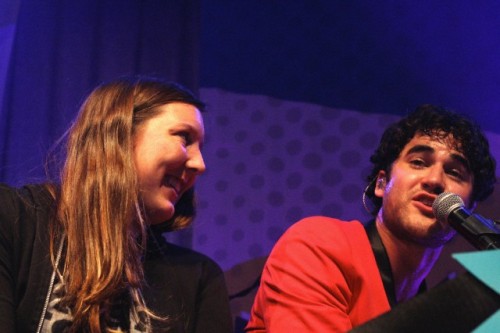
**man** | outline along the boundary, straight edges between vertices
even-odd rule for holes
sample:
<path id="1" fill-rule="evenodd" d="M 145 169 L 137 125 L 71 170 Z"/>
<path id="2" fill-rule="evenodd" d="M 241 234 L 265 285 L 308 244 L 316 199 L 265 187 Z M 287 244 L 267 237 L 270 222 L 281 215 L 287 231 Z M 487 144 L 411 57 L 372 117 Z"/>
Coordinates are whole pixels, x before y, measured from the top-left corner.
<path id="1" fill-rule="evenodd" d="M 448 225 L 437 222 L 432 210 L 432 202 L 441 192 L 451 192 L 460 196 L 469 208 L 492 194 L 495 178 L 495 159 L 490 155 L 488 142 L 478 127 L 464 117 L 431 105 L 424 105 L 385 130 L 379 146 L 371 158 L 373 166 L 364 195 L 373 201 L 375 219 L 365 224 L 355 221 L 348 222 L 326 217 L 309 217 L 293 225 L 280 239 L 271 253 L 264 268 L 260 287 L 253 306 L 246 332 L 343 332 L 360 325 L 425 290 L 425 278 L 438 258 L 443 247 L 456 233 Z"/>

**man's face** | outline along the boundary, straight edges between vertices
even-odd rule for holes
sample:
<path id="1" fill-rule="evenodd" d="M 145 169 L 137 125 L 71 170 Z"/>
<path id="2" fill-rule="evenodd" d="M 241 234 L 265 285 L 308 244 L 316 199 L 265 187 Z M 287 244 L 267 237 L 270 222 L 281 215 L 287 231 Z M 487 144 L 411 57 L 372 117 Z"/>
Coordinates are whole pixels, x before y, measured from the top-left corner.
<path id="1" fill-rule="evenodd" d="M 377 217 L 377 221 L 390 233 L 397 238 L 430 247 L 439 247 L 452 238 L 455 232 L 449 225 L 437 222 L 433 214 L 432 205 L 437 195 L 443 192 L 450 192 L 459 195 L 467 206 L 469 206 L 473 187 L 473 176 L 468 167 L 468 163 L 463 154 L 456 150 L 453 137 L 449 136 L 443 139 L 439 139 L 417 134 L 408 142 L 392 165 L 390 177 L 383 171 L 379 172 L 375 194 L 383 200 L 382 207 Z"/>

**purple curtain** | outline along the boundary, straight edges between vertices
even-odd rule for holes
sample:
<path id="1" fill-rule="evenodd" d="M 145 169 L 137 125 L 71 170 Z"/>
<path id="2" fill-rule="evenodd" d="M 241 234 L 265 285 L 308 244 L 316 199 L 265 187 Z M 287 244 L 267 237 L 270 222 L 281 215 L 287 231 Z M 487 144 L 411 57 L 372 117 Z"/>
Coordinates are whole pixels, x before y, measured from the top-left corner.
<path id="1" fill-rule="evenodd" d="M 47 152 L 68 127 L 75 116 L 79 105 L 92 88 L 103 81 L 126 75 L 154 75 L 179 82 L 196 92 L 198 88 L 198 62 L 200 5 L 198 0 L 113 1 L 109 0 L 74 1 L 40 0 L 20 0 L 14 36 L 6 78 L 2 109 L 0 113 L 0 181 L 14 185 L 45 180 L 44 164 Z"/>

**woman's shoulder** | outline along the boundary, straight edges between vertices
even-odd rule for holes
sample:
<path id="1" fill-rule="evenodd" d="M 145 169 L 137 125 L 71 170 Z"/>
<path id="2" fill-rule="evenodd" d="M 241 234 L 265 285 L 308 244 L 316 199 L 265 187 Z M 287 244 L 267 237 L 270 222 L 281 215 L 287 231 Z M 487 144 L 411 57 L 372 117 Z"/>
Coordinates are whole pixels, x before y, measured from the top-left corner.
<path id="1" fill-rule="evenodd" d="M 209 256 L 195 250 L 185 247 L 168 242 L 165 249 L 166 255 L 171 262 L 190 266 L 198 266 L 206 268 L 217 271 L 221 271 L 219 265 L 211 258 Z"/>
<path id="2" fill-rule="evenodd" d="M 19 187 L 14 187 L 4 183 L 0 183 L 0 200 L 5 204 L 4 207 L 9 207 L 16 206 L 16 202 L 21 205 L 31 206 L 35 208 L 44 207 L 54 202 L 54 197 L 57 190 L 57 186 L 49 183 L 43 184 L 30 184 Z"/>
<path id="3" fill-rule="evenodd" d="M 164 276 L 169 276 L 171 283 L 177 286 L 176 288 L 182 290 L 198 290 L 198 288 L 204 288 L 210 285 L 222 283 L 224 274 L 219 265 L 212 259 L 208 256 L 192 249 L 170 243 L 166 243 L 161 246 L 161 251 L 154 254 L 146 263 L 146 274 L 150 283 L 154 284 L 159 278 L 164 281 Z"/>
<path id="4" fill-rule="evenodd" d="M 3 218 L 23 216 L 33 214 L 40 210 L 48 212 L 51 207 L 53 207 L 54 197 L 50 190 L 50 185 L 44 184 L 37 184 L 27 185 L 20 187 L 15 187 L 5 184 L 0 184 L 0 215 Z"/>

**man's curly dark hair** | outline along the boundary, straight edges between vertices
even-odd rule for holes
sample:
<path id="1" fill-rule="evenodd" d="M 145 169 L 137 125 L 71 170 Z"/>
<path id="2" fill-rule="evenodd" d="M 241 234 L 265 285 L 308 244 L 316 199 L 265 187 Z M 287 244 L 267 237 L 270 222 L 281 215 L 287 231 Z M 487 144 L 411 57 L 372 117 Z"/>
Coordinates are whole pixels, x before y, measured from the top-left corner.
<path id="1" fill-rule="evenodd" d="M 380 170 L 384 170 L 389 179 L 392 165 L 406 145 L 417 133 L 441 139 L 451 135 L 455 139 L 457 144 L 456 149 L 463 154 L 469 163 L 469 167 L 474 177 L 473 183 L 472 202 L 484 201 L 493 191 L 496 180 L 495 175 L 496 162 L 490 151 L 488 142 L 478 125 L 464 116 L 434 105 L 426 104 L 418 107 L 412 112 L 402 119 L 388 127 L 383 134 L 379 145 L 375 152 L 370 159 L 373 165 L 371 172 L 367 179 L 369 184 L 365 192 L 366 196 L 371 200 L 374 206 L 372 214 L 376 215 L 382 204 L 382 199 L 375 196 L 374 192 L 376 184 L 375 180 Z"/>

